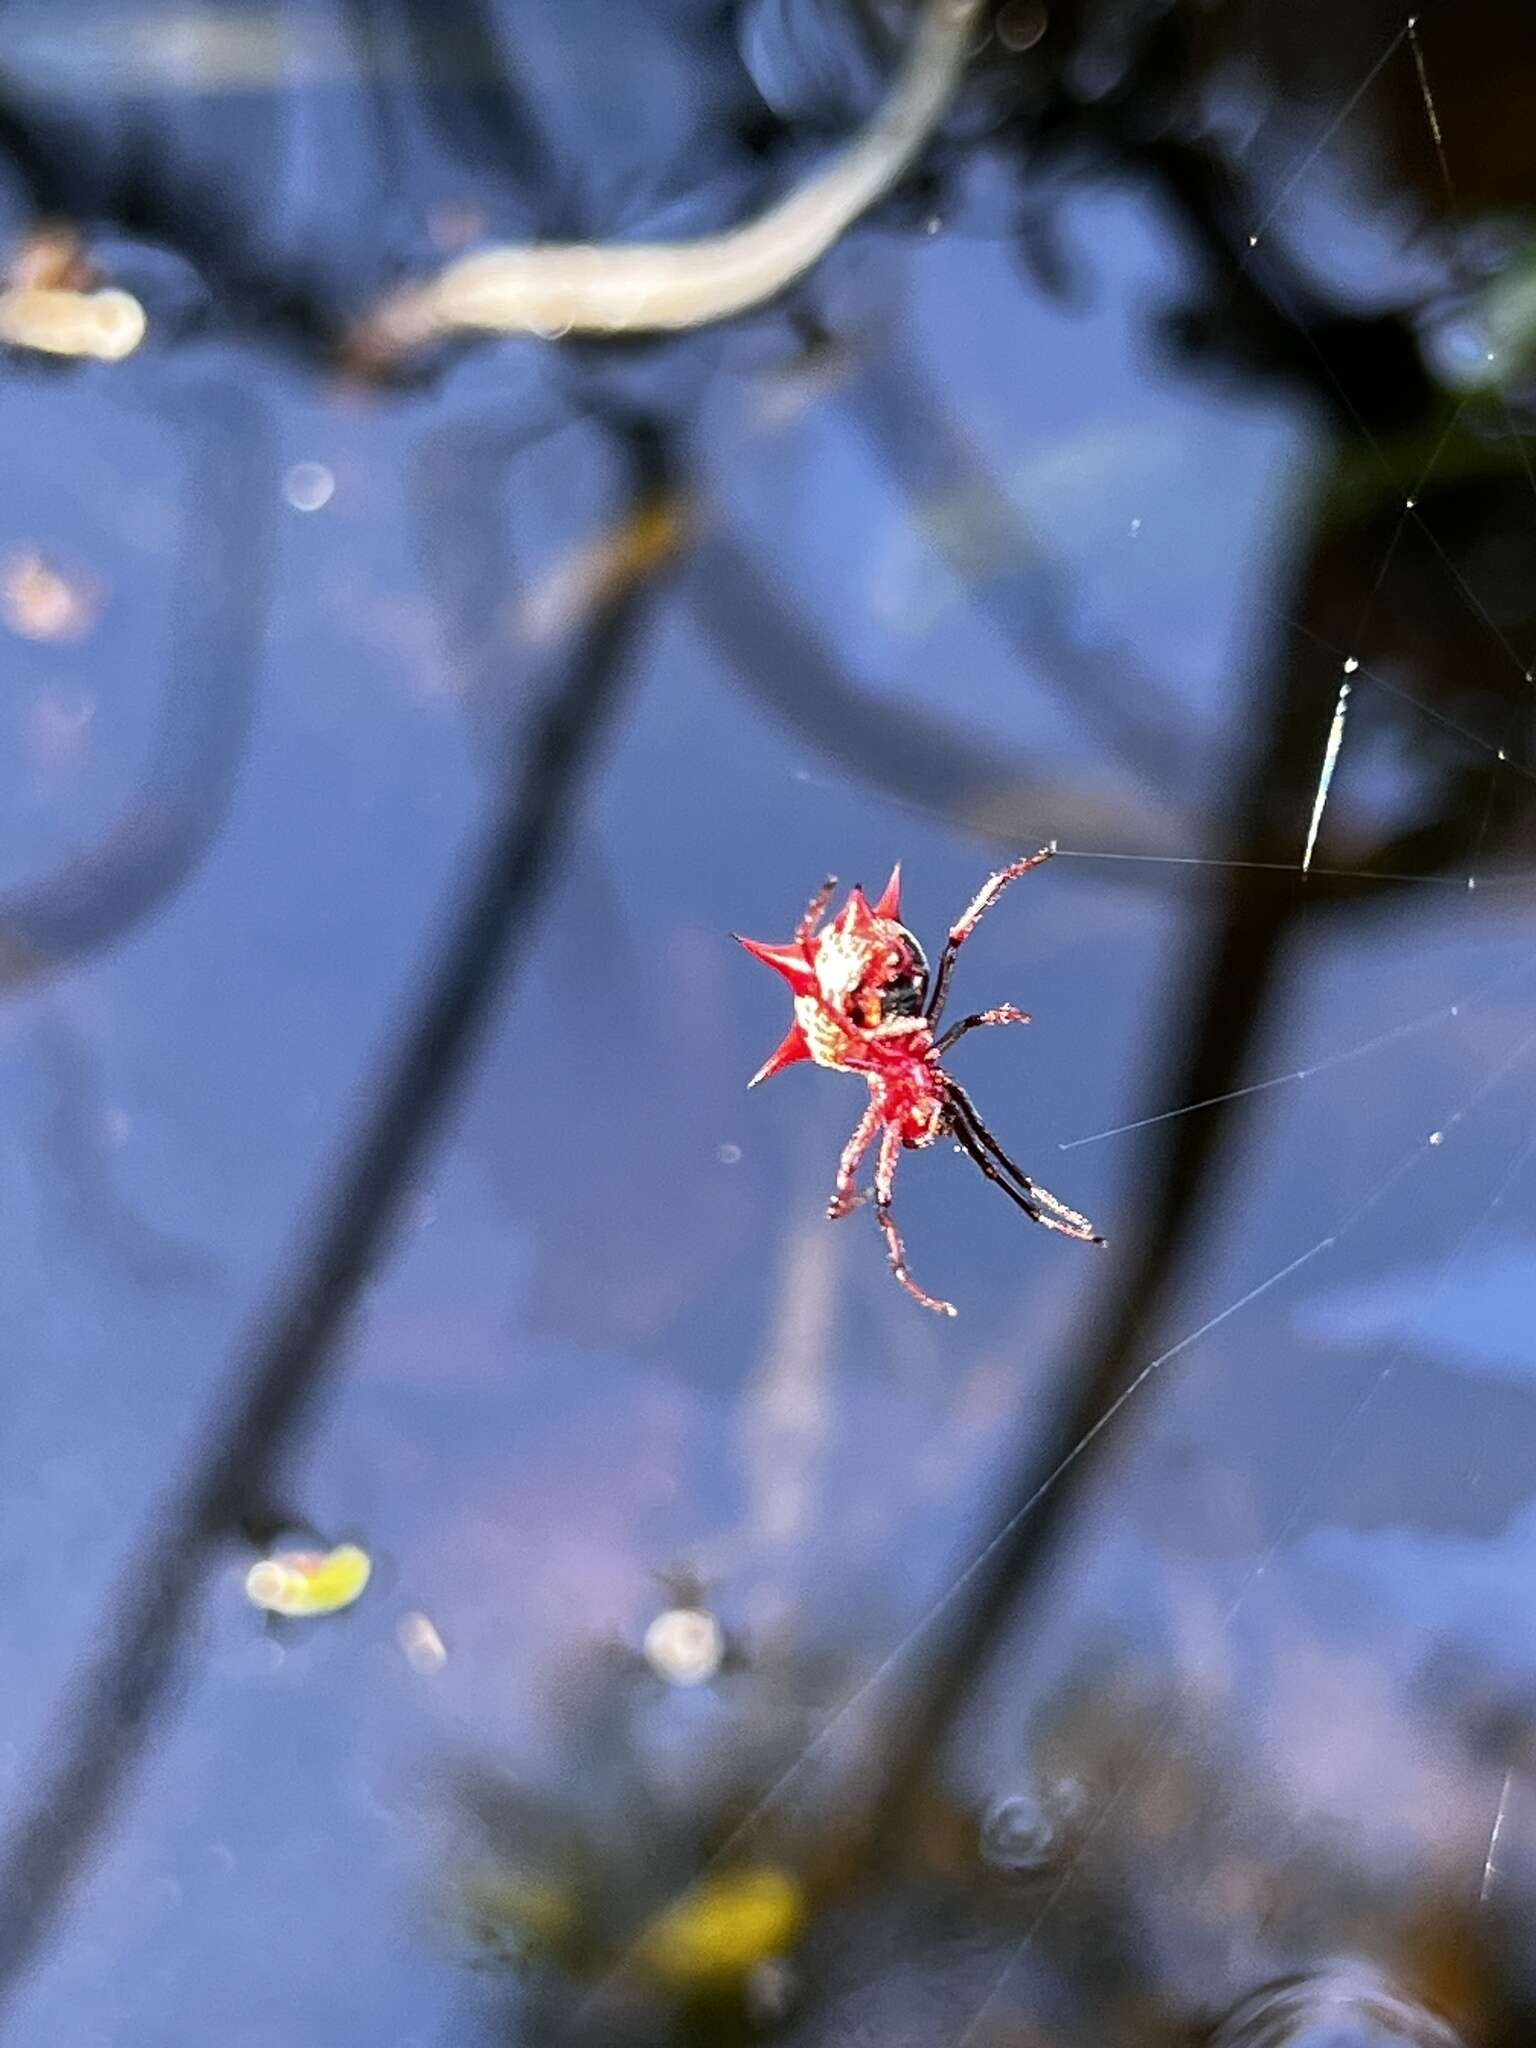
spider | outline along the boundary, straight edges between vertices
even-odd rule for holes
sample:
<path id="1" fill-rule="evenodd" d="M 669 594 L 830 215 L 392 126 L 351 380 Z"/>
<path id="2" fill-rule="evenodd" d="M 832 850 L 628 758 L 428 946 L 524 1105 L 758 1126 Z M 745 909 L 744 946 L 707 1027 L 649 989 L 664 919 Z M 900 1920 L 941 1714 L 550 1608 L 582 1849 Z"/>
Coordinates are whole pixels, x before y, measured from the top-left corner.
<path id="1" fill-rule="evenodd" d="M 930 992 L 928 964 L 919 942 L 900 921 L 900 865 L 872 907 L 857 886 L 834 917 L 816 928 L 837 883 L 830 877 L 812 898 L 789 945 L 772 945 L 734 935 L 745 948 L 784 977 L 793 991 L 795 1020 L 788 1034 L 755 1074 L 749 1088 L 800 1059 L 865 1076 L 871 1098 L 842 1152 L 828 1219 L 842 1219 L 865 1199 L 855 1187 L 860 1162 L 879 1134 L 873 1201 L 894 1277 L 920 1304 L 953 1317 L 953 1304 L 930 1296 L 911 1278 L 891 1205 L 900 1150 L 923 1148 L 946 1134 L 1036 1224 L 1094 1244 L 1105 1243 L 1089 1222 L 1022 1172 L 984 1125 L 968 1095 L 940 1063 L 950 1048 L 973 1028 L 1030 1021 L 1026 1013 L 1009 1004 L 969 1014 L 935 1038 L 958 951 L 1008 884 L 1054 855 L 1055 842 L 993 874 L 950 930 Z"/>

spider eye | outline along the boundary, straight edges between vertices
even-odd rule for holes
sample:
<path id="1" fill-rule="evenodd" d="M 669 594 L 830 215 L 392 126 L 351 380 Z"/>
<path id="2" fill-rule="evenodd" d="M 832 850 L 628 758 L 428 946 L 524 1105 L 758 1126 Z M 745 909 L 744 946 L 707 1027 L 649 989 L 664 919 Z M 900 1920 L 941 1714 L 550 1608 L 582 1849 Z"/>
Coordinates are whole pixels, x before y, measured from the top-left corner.
<path id="1" fill-rule="evenodd" d="M 922 1013 L 928 987 L 928 970 L 925 956 L 917 940 L 903 928 L 902 935 L 910 956 L 908 964 L 880 987 L 882 1018 L 915 1017 Z"/>

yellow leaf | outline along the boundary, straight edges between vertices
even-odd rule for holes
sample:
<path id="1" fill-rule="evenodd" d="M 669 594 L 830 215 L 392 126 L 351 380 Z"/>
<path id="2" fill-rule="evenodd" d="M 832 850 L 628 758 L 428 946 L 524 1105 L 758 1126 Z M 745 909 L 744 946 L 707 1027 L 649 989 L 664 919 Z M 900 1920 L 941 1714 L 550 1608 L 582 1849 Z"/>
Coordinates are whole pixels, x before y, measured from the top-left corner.
<path id="1" fill-rule="evenodd" d="M 248 1599 L 262 1610 L 292 1617 L 329 1614 L 349 1606 L 361 1595 L 371 1577 L 371 1557 L 357 1545 L 343 1544 L 324 1554 L 297 1552 L 282 1553 L 255 1563 L 247 1574 L 245 1588 Z"/>
<path id="2" fill-rule="evenodd" d="M 805 1902 L 799 1886 L 789 1874 L 772 1866 L 727 1872 L 699 1882 L 663 1912 L 644 1930 L 637 1948 L 637 1960 L 646 1972 L 676 1991 L 719 1985 L 743 1979 L 756 1964 L 791 1949 L 805 1924 Z"/>

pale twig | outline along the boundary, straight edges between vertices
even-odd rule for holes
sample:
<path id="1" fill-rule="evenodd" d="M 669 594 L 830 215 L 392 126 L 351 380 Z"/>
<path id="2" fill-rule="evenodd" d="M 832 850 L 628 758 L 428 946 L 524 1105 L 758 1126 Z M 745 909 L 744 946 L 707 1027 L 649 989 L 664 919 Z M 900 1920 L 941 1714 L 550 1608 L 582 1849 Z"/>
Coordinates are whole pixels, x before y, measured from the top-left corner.
<path id="1" fill-rule="evenodd" d="M 949 105 L 962 72 L 981 0 L 926 0 L 906 61 L 869 125 L 826 165 L 757 217 L 723 233 L 673 243 L 496 245 L 454 261 L 426 284 L 409 286 L 383 301 L 358 336 L 357 352 L 364 360 L 387 361 L 443 335 L 464 330 L 559 337 L 686 330 L 720 320 L 772 299 L 821 258 L 858 217 L 889 192 L 927 143 Z"/>

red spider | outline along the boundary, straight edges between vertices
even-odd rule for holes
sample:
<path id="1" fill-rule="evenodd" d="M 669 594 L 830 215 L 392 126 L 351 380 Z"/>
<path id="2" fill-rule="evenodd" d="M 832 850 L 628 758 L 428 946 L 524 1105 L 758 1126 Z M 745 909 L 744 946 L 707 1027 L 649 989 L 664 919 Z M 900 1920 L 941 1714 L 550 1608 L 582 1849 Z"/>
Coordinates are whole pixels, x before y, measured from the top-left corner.
<path id="1" fill-rule="evenodd" d="M 899 864 L 872 909 L 857 887 L 837 915 L 816 929 L 836 882 L 829 878 L 807 907 L 791 943 L 779 947 L 740 937 L 739 943 L 787 979 L 794 994 L 795 1023 L 749 1086 L 802 1059 L 866 1076 L 870 1100 L 842 1155 L 828 1218 L 843 1218 L 864 1199 L 854 1185 L 858 1167 L 878 1132 L 880 1140 L 874 1183 L 874 1204 L 893 1272 L 903 1287 L 929 1309 L 953 1316 L 953 1305 L 927 1295 L 907 1273 L 902 1239 L 890 1209 L 900 1149 L 925 1147 L 947 1134 L 1035 1223 L 1091 1243 L 1105 1242 L 1088 1221 L 1024 1174 L 985 1127 L 966 1093 L 941 1065 L 942 1056 L 966 1033 L 981 1026 L 1030 1021 L 1011 1004 L 968 1015 L 935 1039 L 956 955 L 988 908 L 1012 880 L 1051 857 L 1054 843 L 992 875 L 951 930 L 929 995 L 928 964 L 916 937 L 900 923 Z"/>

